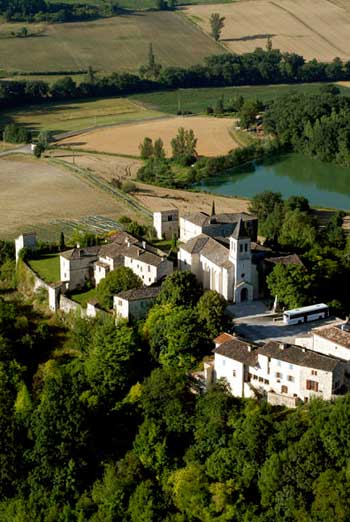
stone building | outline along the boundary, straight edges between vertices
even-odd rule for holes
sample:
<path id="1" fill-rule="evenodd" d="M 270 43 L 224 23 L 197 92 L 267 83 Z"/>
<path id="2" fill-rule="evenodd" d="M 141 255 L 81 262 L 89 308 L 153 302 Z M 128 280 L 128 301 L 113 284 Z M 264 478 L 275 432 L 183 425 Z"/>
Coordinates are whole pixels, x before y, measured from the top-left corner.
<path id="1" fill-rule="evenodd" d="M 177 237 L 179 236 L 179 213 L 178 209 L 171 209 L 169 210 L 164 210 L 158 211 L 153 213 L 153 225 L 156 231 L 158 240 L 159 239 L 171 240 L 174 236 Z"/>
<path id="2" fill-rule="evenodd" d="M 147 287 L 145 288 L 133 289 L 121 292 L 114 297 L 114 302 L 113 306 L 117 320 L 120 318 L 128 320 L 138 320 L 143 318 L 146 316 L 149 309 L 155 302 L 160 290 L 160 287 Z"/>

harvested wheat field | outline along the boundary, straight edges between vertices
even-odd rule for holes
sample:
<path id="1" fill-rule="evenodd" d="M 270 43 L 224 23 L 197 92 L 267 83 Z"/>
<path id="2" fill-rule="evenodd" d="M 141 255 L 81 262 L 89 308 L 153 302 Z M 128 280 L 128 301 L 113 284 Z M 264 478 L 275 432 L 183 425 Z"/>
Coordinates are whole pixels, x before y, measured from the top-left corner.
<path id="1" fill-rule="evenodd" d="M 202 211 L 210 214 L 212 206 L 212 202 L 215 201 L 216 213 L 235 212 L 243 212 L 248 210 L 250 201 L 231 197 L 226 197 L 203 193 L 198 193 L 189 191 L 165 188 L 145 184 L 141 183 L 137 183 L 138 190 L 134 195 L 139 202 L 152 211 L 166 210 L 173 208 L 178 208 L 181 215 Z"/>
<path id="2" fill-rule="evenodd" d="M 197 145 L 197 151 L 200 155 L 213 156 L 226 154 L 232 149 L 239 146 L 230 135 L 233 123 L 233 119 L 198 117 L 170 117 L 144 122 L 120 125 L 113 127 L 101 129 L 61 140 L 59 144 L 63 146 L 76 147 L 80 149 L 101 152 L 139 156 L 139 146 L 146 136 L 154 140 L 160 137 L 163 141 L 167 155 L 171 155 L 171 139 L 175 137 L 179 128 L 192 129 L 198 140 Z"/>
<path id="3" fill-rule="evenodd" d="M 206 32 L 210 32 L 209 17 L 215 11 L 226 18 L 220 41 L 229 49 L 237 54 L 253 51 L 257 47 L 265 48 L 267 40 L 270 36 L 274 48 L 299 54 L 308 59 L 316 58 L 325 61 L 330 61 L 337 57 L 348 60 L 350 53 L 350 11 L 344 8 L 349 2 L 343 3 L 324 0 L 252 0 L 246 1 L 242 0 L 231 4 L 203 5 L 187 7 L 184 12 Z"/>
<path id="4" fill-rule="evenodd" d="M 116 218 L 121 215 L 126 214 L 130 215 L 130 209 L 121 202 L 104 192 L 92 187 L 66 170 L 37 160 L 18 157 L 9 157 L 0 159 L 0 237 L 12 237 L 22 229 L 39 224 L 47 223 L 54 219 L 78 219 L 86 216 L 100 214 L 104 216 Z M 136 218 L 135 214 L 130 216 Z"/>

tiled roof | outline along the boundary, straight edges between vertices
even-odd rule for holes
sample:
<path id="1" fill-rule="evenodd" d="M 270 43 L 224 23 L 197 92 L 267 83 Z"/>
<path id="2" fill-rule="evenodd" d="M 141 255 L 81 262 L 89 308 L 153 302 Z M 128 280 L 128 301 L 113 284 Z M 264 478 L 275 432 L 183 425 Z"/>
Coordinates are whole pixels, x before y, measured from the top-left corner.
<path id="1" fill-rule="evenodd" d="M 342 323 L 336 324 L 338 325 L 327 326 L 316 328 L 312 330 L 313 333 L 322 337 L 330 341 L 340 345 L 346 348 L 350 349 L 350 331 L 342 330 L 340 327 Z"/>
<path id="2" fill-rule="evenodd" d="M 222 333 L 214 339 L 214 343 L 217 344 L 222 344 L 227 341 L 231 340 L 235 337 L 233 335 L 225 332 Z"/>
<path id="3" fill-rule="evenodd" d="M 200 253 L 203 248 L 207 242 L 210 238 L 206 235 L 205 234 L 201 234 L 191 239 L 184 244 L 180 246 L 180 248 L 191 254 Z"/>
<path id="4" fill-rule="evenodd" d="M 311 350 L 294 345 L 292 345 L 275 341 L 270 341 L 256 351 L 256 354 L 260 354 L 279 360 L 300 366 L 310 368 L 326 371 L 332 371 L 340 361 L 335 358 L 319 354 Z"/>
<path id="5" fill-rule="evenodd" d="M 215 353 L 229 358 L 251 366 L 255 366 L 257 360 L 256 351 L 251 343 L 248 343 L 238 338 L 234 338 L 225 342 L 219 346 L 214 350 Z"/>
<path id="6" fill-rule="evenodd" d="M 183 216 L 183 219 L 192 223 L 199 226 L 205 226 L 211 224 L 222 224 L 237 223 L 241 219 L 245 221 L 256 220 L 256 217 L 247 213 L 227 213 L 215 214 L 214 216 L 210 216 L 203 212 L 199 212 Z"/>
<path id="7" fill-rule="evenodd" d="M 80 248 L 74 248 L 67 251 L 61 253 L 60 256 L 61 256 L 67 259 L 79 259 L 83 257 L 97 257 L 101 248 L 101 246 L 97 245 L 95 246 Z"/>
<path id="8" fill-rule="evenodd" d="M 180 248 L 191 254 L 199 254 L 218 266 L 221 266 L 225 268 L 229 268 L 233 266 L 233 264 L 229 258 L 229 249 L 223 245 L 213 238 L 210 237 L 205 234 L 201 234 L 191 239 L 185 244 L 180 246 Z"/>
<path id="9" fill-rule="evenodd" d="M 250 237 L 245 225 L 244 220 L 240 217 L 236 226 L 231 236 L 232 237 L 237 240 L 240 239 L 245 239 Z"/>
<path id="10" fill-rule="evenodd" d="M 118 293 L 116 297 L 130 301 L 155 298 L 157 297 L 160 291 L 160 287 L 147 287 L 127 290 L 122 292 Z"/>
<path id="11" fill-rule="evenodd" d="M 266 261 L 275 264 L 296 265 L 300 265 L 304 267 L 304 265 L 300 258 L 297 254 L 292 254 L 290 255 L 282 256 L 266 258 Z"/>

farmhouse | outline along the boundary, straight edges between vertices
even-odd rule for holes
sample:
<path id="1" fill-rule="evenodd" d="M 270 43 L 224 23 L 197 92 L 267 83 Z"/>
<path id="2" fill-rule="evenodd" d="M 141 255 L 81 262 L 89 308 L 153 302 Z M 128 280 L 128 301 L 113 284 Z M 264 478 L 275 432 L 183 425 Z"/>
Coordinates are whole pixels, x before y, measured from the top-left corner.
<path id="1" fill-rule="evenodd" d="M 145 286 L 151 285 L 158 281 L 173 271 L 173 264 L 167 260 L 165 254 L 150 246 L 144 241 L 140 241 L 126 232 L 119 232 L 113 237 L 111 242 L 101 246 L 96 246 L 84 248 L 75 248 L 62 253 L 60 256 L 60 267 L 61 281 L 66 282 L 67 288 L 71 291 L 85 286 L 88 281 L 93 282 L 96 286 L 111 271 L 115 270 L 119 266 L 126 266 L 132 269 L 134 273 L 141 278 Z"/>
<path id="2" fill-rule="evenodd" d="M 245 220 L 240 217 L 236 223 L 230 223 L 232 231 L 228 239 L 229 247 L 225 246 L 227 242 L 211 237 L 205 232 L 195 236 L 179 247 L 178 258 L 178 265 L 181 270 L 191 270 L 205 289 L 215 290 L 228 300 L 237 303 L 258 297 L 258 278 L 257 267 L 252 263 L 251 240 L 247 227 L 250 222 L 254 232 L 256 219 Z M 220 224 L 220 228 L 215 229 L 222 233 L 228 231 L 230 227 L 225 228 L 225 224 Z M 190 236 L 189 228 L 185 229 Z M 210 230 L 210 224 L 206 227 Z"/>
<path id="3" fill-rule="evenodd" d="M 154 287 L 149 287 L 129 290 L 121 292 L 114 297 L 114 302 L 113 306 L 117 320 L 121 318 L 128 320 L 138 320 L 143 318 L 146 316 L 149 309 L 154 303 L 160 291 L 159 285 Z"/>
<path id="4" fill-rule="evenodd" d="M 269 402 L 294 407 L 299 400 L 307 401 L 314 397 L 318 397 L 327 400 L 331 399 L 333 395 L 343 393 L 349 389 L 350 382 L 347 372 L 347 365 L 337 358 L 323 355 L 299 346 L 273 341 L 269 341 L 260 348 L 237 337 L 222 342 L 217 338 L 214 353 L 214 359 L 211 365 L 206 367 L 206 376 L 207 384 L 223 379 L 227 382 L 233 395 L 240 397 L 252 397 L 258 394 L 266 396 Z"/>
<path id="5" fill-rule="evenodd" d="M 348 321 L 335 324 L 314 328 L 308 336 L 301 337 L 296 339 L 296 342 L 302 346 L 304 346 L 311 350 L 340 359 L 344 361 L 350 362 L 350 325 Z"/>

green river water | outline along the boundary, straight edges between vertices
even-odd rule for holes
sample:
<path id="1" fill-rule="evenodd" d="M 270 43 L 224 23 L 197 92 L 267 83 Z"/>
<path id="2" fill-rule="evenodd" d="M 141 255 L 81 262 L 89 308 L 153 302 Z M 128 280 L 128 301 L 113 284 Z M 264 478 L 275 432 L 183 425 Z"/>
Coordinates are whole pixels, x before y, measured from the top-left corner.
<path id="1" fill-rule="evenodd" d="M 307 198 L 312 206 L 350 210 L 350 168 L 345 168 L 311 159 L 299 154 L 282 154 L 269 162 L 255 163 L 214 178 L 210 178 L 195 185 L 196 189 L 218 194 L 249 198 L 265 190 L 280 192 L 284 198 L 294 195 L 302 195 Z"/>

